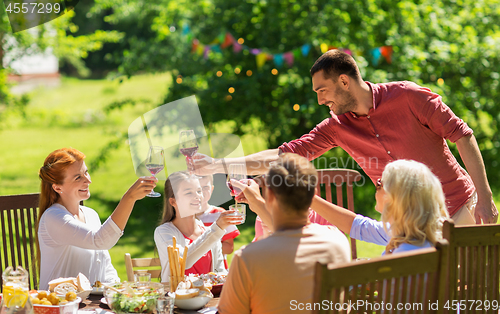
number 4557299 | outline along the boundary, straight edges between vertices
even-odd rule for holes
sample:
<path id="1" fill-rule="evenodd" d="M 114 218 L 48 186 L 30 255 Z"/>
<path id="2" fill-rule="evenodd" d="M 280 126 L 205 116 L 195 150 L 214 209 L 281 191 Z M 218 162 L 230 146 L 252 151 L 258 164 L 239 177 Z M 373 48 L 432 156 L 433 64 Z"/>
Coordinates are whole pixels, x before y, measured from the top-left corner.
<path id="1" fill-rule="evenodd" d="M 12 13 L 39 14 L 54 13 L 58 14 L 61 10 L 61 6 L 60 3 L 50 4 L 52 3 L 38 3 L 9 3 L 6 9 L 7 12 Z"/>

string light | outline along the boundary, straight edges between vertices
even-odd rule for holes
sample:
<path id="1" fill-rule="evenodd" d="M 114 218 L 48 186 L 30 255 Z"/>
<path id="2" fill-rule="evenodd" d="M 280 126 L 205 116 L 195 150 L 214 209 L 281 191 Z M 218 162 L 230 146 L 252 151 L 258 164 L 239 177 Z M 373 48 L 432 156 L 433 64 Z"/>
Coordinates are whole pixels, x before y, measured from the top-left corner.
<path id="1" fill-rule="evenodd" d="M 293 107 L 294 112 L 295 111 L 298 111 L 300 109 L 300 105 L 299 104 L 295 104 Z"/>
<path id="2" fill-rule="evenodd" d="M 228 90 L 228 92 L 232 94 L 233 93 L 235 92 L 235 89 L 232 87 L 231 86 Z"/>
<path id="3" fill-rule="evenodd" d="M 239 44 L 243 44 L 244 43 L 244 39 L 243 38 L 239 38 L 238 41 Z"/>
<path id="4" fill-rule="evenodd" d="M 234 71 L 235 74 L 239 74 L 241 71 L 241 69 L 239 68 L 235 68 Z"/>
<path id="5" fill-rule="evenodd" d="M 253 74 L 251 70 L 248 70 L 246 73 L 247 76 L 251 76 Z"/>
<path id="6" fill-rule="evenodd" d="M 438 85 L 442 86 L 444 84 L 444 80 L 441 78 L 440 77 L 437 81 Z"/>
<path id="7" fill-rule="evenodd" d="M 227 95 L 225 98 L 226 101 L 231 101 L 232 100 L 232 96 L 231 95 Z"/>
<path id="8" fill-rule="evenodd" d="M 220 77 L 223 75 L 222 71 L 217 71 L 216 74 L 219 78 Z"/>
<path id="9" fill-rule="evenodd" d="M 182 76 L 180 75 L 178 75 L 176 81 L 178 84 L 181 84 L 183 80 L 182 81 Z"/>
<path id="10" fill-rule="evenodd" d="M 271 72 L 273 75 L 277 75 L 278 74 L 278 70 L 275 68 L 274 69 L 273 68 Z"/>

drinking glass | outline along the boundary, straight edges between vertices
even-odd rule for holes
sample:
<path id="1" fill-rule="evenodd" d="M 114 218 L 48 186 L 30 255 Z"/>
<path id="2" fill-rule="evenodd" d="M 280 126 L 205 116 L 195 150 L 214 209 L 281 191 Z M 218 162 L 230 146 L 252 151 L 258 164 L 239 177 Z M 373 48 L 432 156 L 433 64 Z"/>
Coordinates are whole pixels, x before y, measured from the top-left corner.
<path id="1" fill-rule="evenodd" d="M 245 204 L 241 204 L 242 203 L 238 204 L 232 205 L 229 206 L 229 210 L 235 210 L 235 212 L 229 215 L 234 216 L 241 217 L 242 219 L 240 223 L 237 224 L 242 224 L 245 222 L 246 216 L 246 208 Z"/>
<path id="2" fill-rule="evenodd" d="M 175 297 L 175 293 L 171 292 L 170 292 L 166 294 L 166 295 L 158 297 L 156 306 L 157 312 L 159 314 L 172 314 L 174 310 Z"/>
<path id="3" fill-rule="evenodd" d="M 247 178 L 246 169 L 245 164 L 230 164 L 229 167 L 229 171 L 226 184 L 232 193 L 236 196 L 242 192 L 242 190 L 233 186 L 230 181 L 232 179 L 238 181 L 240 181 Z"/>
<path id="4" fill-rule="evenodd" d="M 158 173 L 164 169 L 164 150 L 162 147 L 158 146 L 151 146 L 149 150 L 145 165 L 149 172 L 154 176 Z M 154 197 L 160 197 L 161 195 L 160 193 L 153 191 L 145 196 Z"/>
<path id="5" fill-rule="evenodd" d="M 150 282 L 151 280 L 151 273 L 147 272 L 147 270 L 138 270 L 137 273 L 134 274 L 134 281 L 137 282 Z"/>
<path id="6" fill-rule="evenodd" d="M 193 175 L 192 171 L 193 167 L 192 157 L 196 154 L 198 150 L 198 146 L 194 130 L 184 130 L 179 132 L 179 150 L 186 158 L 191 175 Z"/>

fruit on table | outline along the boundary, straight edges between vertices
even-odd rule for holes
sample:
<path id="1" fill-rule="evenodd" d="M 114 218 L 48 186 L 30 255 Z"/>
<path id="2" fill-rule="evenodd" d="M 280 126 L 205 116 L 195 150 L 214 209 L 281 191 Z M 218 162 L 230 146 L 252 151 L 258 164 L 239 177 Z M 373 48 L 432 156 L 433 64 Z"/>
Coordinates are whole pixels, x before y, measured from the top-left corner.
<path id="1" fill-rule="evenodd" d="M 38 297 L 37 295 L 38 299 L 40 299 L 41 300 L 45 298 L 46 299 L 48 295 L 46 291 L 39 291 L 38 293 Z"/>
<path id="2" fill-rule="evenodd" d="M 50 293 L 47 298 L 48 301 L 53 305 L 58 305 L 60 301 L 60 300 L 56 293 Z"/>
<path id="3" fill-rule="evenodd" d="M 65 300 L 69 301 L 73 301 L 76 300 L 77 296 L 75 292 L 71 291 L 69 292 L 67 292 L 65 296 Z"/>
<path id="4" fill-rule="evenodd" d="M 28 298 L 27 295 L 22 294 L 18 294 L 16 295 L 15 295 L 11 298 L 10 299 L 7 305 L 9 308 L 14 307 L 24 307 Z"/>
<path id="5" fill-rule="evenodd" d="M 28 296 L 28 290 L 21 287 L 9 285 L 3 285 L 3 295 L 4 301 L 8 308 L 9 307 L 24 307 L 26 303 Z"/>

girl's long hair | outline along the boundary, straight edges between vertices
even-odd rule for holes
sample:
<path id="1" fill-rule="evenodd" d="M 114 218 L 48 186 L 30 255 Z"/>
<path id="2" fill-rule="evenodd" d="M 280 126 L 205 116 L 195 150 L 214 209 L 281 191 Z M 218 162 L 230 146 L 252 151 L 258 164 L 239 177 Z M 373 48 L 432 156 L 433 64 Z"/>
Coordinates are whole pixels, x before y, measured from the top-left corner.
<path id="1" fill-rule="evenodd" d="M 190 177 L 189 173 L 184 171 L 181 171 L 170 174 L 165 183 L 164 192 L 164 203 L 162 216 L 159 222 L 159 225 L 169 222 L 173 221 L 176 217 L 176 211 L 174 207 L 170 203 L 170 198 L 175 199 L 175 195 L 174 186 L 177 190 L 180 183 L 189 179 Z"/>
<path id="2" fill-rule="evenodd" d="M 63 148 L 54 151 L 47 156 L 42 167 L 39 169 L 39 177 L 41 180 L 41 189 L 39 200 L 39 212 L 35 228 L 37 251 L 38 252 L 37 259 L 38 269 L 40 266 L 40 257 L 41 259 L 40 248 L 38 238 L 38 231 L 40 219 L 45 211 L 51 206 L 59 200 L 59 194 L 55 192 L 51 185 L 56 184 L 62 184 L 65 177 L 67 168 L 76 162 L 84 160 L 85 156 L 83 153 L 73 148 Z"/>
<path id="3" fill-rule="evenodd" d="M 397 160 L 387 165 L 382 175 L 383 188 L 387 194 L 388 200 L 383 209 L 382 220 L 386 229 L 386 223 L 390 223 L 390 230 L 386 230 L 391 237 L 385 253 L 389 253 L 404 243 L 416 245 L 423 245 L 426 240 L 434 244 L 442 238 L 442 224 L 449 216 L 445 203 L 445 198 L 440 181 L 430 170 L 427 166 L 419 162 L 411 160 Z"/>

